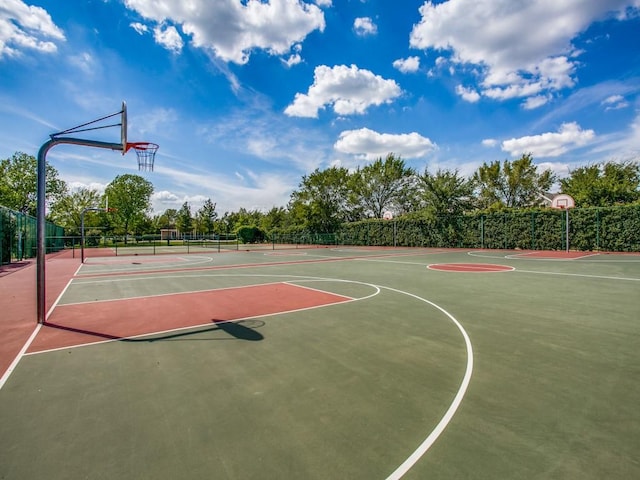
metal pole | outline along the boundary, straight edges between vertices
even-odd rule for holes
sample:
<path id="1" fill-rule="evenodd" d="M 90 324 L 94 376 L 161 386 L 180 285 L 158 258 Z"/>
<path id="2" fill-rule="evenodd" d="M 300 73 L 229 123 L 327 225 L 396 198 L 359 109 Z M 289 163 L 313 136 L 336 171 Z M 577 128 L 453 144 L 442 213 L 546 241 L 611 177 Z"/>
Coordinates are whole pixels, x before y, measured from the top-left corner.
<path id="1" fill-rule="evenodd" d="M 86 210 L 85 208 L 81 213 L 81 264 L 84 264 L 84 246 L 85 242 L 84 233 L 84 217 Z"/>
<path id="2" fill-rule="evenodd" d="M 46 211 L 46 154 L 52 147 L 58 144 L 71 144 L 96 147 L 122 151 L 124 146 L 120 144 L 64 137 L 58 138 L 53 137 L 43 144 L 38 152 L 37 163 L 37 238 L 36 261 L 36 284 L 37 322 L 43 324 L 46 319 L 46 298 L 45 243 L 45 233 L 46 223 L 45 219 Z"/>
<path id="3" fill-rule="evenodd" d="M 569 208 L 566 208 L 566 233 L 566 251 L 568 254 L 569 250 Z"/>
<path id="4" fill-rule="evenodd" d="M 46 300 L 45 271 L 45 229 L 46 225 L 45 221 L 46 193 L 46 154 L 51 147 L 55 145 L 55 140 L 51 139 L 43 144 L 39 151 L 37 161 L 37 238 L 36 261 L 37 319 L 38 323 L 44 323 L 46 318 Z"/>

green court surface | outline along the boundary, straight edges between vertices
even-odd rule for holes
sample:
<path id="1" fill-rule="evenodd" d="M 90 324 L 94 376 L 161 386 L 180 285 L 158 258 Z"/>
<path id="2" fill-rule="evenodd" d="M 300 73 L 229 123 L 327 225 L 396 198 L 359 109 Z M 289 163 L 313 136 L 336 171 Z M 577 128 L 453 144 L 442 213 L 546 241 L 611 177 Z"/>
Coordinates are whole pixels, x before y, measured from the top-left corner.
<path id="1" fill-rule="evenodd" d="M 563 255 L 559 253 L 348 247 L 332 248 L 91 258 L 76 272 L 49 315 L 48 324 L 39 328 L 0 390 L 0 479 L 179 479 L 640 479 L 640 348 L 640 255 Z"/>

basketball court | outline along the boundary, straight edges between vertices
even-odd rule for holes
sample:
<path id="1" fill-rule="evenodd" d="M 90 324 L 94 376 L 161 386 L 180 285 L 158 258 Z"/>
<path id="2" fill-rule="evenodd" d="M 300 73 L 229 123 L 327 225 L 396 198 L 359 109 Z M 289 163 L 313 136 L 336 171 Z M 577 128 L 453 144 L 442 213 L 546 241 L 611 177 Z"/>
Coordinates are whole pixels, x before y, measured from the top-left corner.
<path id="1" fill-rule="evenodd" d="M 0 478 L 217 478 L 394 479 L 445 478 L 639 478 L 636 446 L 640 443 L 638 322 L 637 313 L 640 278 L 640 255 L 576 255 L 553 252 L 342 247 L 119 257 L 90 255 L 83 264 L 68 253 L 47 257 L 47 317 L 43 326 L 37 323 L 33 264 L 1 276 L 4 343 L 0 347 L 2 382 L 0 392 Z"/>

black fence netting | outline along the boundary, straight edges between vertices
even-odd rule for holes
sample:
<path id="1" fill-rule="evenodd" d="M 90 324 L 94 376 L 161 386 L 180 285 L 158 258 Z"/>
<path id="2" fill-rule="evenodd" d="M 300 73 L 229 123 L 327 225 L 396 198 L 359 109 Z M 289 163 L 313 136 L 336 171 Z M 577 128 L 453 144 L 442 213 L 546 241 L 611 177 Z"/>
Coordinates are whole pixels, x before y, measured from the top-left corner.
<path id="1" fill-rule="evenodd" d="M 12 261 L 35 257 L 37 248 L 37 219 L 29 215 L 0 206 L 0 258 L 2 264 L 12 263 Z M 63 236 L 65 232 L 63 228 L 50 222 L 45 222 L 45 247 L 46 253 L 56 252 L 62 250 L 64 246 Z"/>

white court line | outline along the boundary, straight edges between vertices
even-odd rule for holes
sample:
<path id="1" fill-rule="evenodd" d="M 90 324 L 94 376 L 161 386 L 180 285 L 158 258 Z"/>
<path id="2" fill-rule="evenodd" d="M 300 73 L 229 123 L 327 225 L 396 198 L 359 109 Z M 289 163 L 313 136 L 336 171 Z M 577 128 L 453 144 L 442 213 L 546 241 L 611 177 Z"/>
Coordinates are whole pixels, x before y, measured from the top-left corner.
<path id="1" fill-rule="evenodd" d="M 357 284 L 370 286 L 376 291 L 372 294 L 364 297 L 328 305 L 309 307 L 297 310 L 272 314 L 267 314 L 235 320 L 235 321 L 279 315 L 320 308 L 335 306 L 368 299 L 379 294 L 381 288 L 408 296 L 425 303 L 437 309 L 453 322 L 463 336 L 467 354 L 466 369 L 460 385 L 450 405 L 442 418 L 421 444 L 411 453 L 407 459 L 388 476 L 386 480 L 399 480 L 419 461 L 445 430 L 452 419 L 463 400 L 469 385 L 473 370 L 474 361 L 472 344 L 468 335 L 463 326 L 448 312 L 433 302 L 408 292 L 384 286 L 358 281 L 321 277 L 315 277 L 299 275 L 273 274 L 223 274 L 211 272 L 210 274 L 202 274 L 196 276 L 209 277 L 223 276 L 244 277 L 284 277 L 290 279 L 285 283 L 300 281 L 331 281 Z M 139 335 L 140 337 L 191 329 L 211 325 L 207 324 L 200 326 L 195 326 L 150 334 Z M 123 340 L 121 339 L 111 339 L 90 344 L 94 345 Z M 35 352 L 27 355 L 33 355 L 61 349 L 56 349 L 39 352 Z M 88 344 L 75 347 L 64 347 L 68 348 L 79 348 Z"/>
<path id="2" fill-rule="evenodd" d="M 9 366 L 0 379 L 0 391 L 9 378 L 11 374 L 15 369 L 23 356 L 27 355 L 26 352 L 36 337 L 42 326 L 39 322 L 30 336 Z M 45 315 L 45 321 L 46 321 L 72 282 L 72 279 L 70 279 L 51 307 Z M 76 272 L 81 268 L 81 264 L 76 271 Z"/>
<path id="3" fill-rule="evenodd" d="M 523 270 L 516 268 L 515 270 L 516 272 L 536 274 L 566 276 L 587 278 L 600 279 L 614 280 L 631 281 L 640 281 L 640 278 L 626 277 L 619 277 L 599 275 L 580 274 L 561 272 L 537 271 L 531 271 Z"/>
<path id="4" fill-rule="evenodd" d="M 133 300 L 140 299 L 164 297 L 168 296 L 185 295 L 193 293 L 203 293 L 228 290 L 250 288 L 260 286 L 264 286 L 281 284 L 286 282 L 266 282 L 268 283 L 263 283 L 248 285 L 224 287 L 184 291 L 145 295 L 113 298 L 100 300 L 91 300 L 79 302 L 61 304 L 61 307 L 88 304 L 113 302 L 124 300 Z M 174 277 L 166 277 L 170 279 Z M 86 283 L 93 283 L 91 282 L 83 282 Z"/>
<path id="5" fill-rule="evenodd" d="M 304 289 L 319 293 L 328 294 L 344 298 L 350 301 L 355 300 L 355 298 L 353 297 L 335 293 L 310 287 L 305 285 L 305 286 L 290 282 L 285 281 L 284 284 L 290 285 L 295 287 Z"/>
<path id="6" fill-rule="evenodd" d="M 94 342 L 50 349 L 24 354 L 26 356 L 37 355 L 75 348 L 79 348 L 91 346 L 126 340 L 141 338 L 194 329 L 213 326 L 210 322 L 205 324 L 197 325 L 147 333 L 121 338 L 108 339 Z M 347 300 L 328 304 L 318 305 L 291 310 L 239 318 L 215 323 L 227 323 L 240 321 L 288 314 L 345 304 L 368 299 L 379 294 L 381 290 L 374 285 L 363 282 L 352 282 L 370 286 L 376 290 L 373 294 L 360 298 L 351 298 L 346 296 L 342 296 Z M 257 286 L 275 284 L 288 284 L 300 288 L 309 288 L 292 283 L 283 281 L 281 282 L 271 282 L 264 284 L 257 284 Z M 341 296 L 332 292 L 322 291 L 337 296 Z M 302 281 L 310 279 L 304 276 Z M 345 282 L 351 282 L 349 281 L 339 280 Z M 272 275 L 276 277 L 281 275 Z M 231 289 L 236 287 L 227 287 Z"/>
<path id="7" fill-rule="evenodd" d="M 467 361 L 465 373 L 460 386 L 451 404 L 440 421 L 428 436 L 404 462 L 393 472 L 388 476 L 386 480 L 399 480 L 412 468 L 429 449 L 438 438 L 444 431 L 453 417 L 462 402 L 468 388 L 472 374 L 474 361 L 472 345 L 469 337 L 463 326 L 448 312 L 433 302 L 407 292 L 388 287 L 381 287 L 389 290 L 404 294 L 426 303 L 437 309 L 449 318 L 456 326 L 463 336 L 467 352 Z"/>
<path id="8" fill-rule="evenodd" d="M 157 259 L 157 256 L 148 256 L 144 257 L 138 256 L 127 256 L 125 261 L 109 263 L 110 262 L 103 263 L 85 264 L 87 272 L 82 273 L 78 275 L 80 277 L 108 273 L 135 273 L 136 269 L 130 266 L 137 260 L 143 261 L 147 258 Z M 177 259 L 183 262 L 172 262 L 170 258 L 161 258 L 162 261 L 147 263 L 141 263 L 138 265 L 146 270 L 144 271 L 151 271 L 159 269 L 176 268 L 181 268 L 194 266 L 214 262 L 214 258 L 200 255 L 195 255 L 191 257 L 186 257 L 174 256 L 173 260 Z M 126 258 L 123 256 L 114 258 Z M 117 268 L 111 268 L 114 264 Z M 107 267 L 101 269 L 100 267 Z"/>
<path id="9" fill-rule="evenodd" d="M 579 260 L 579 263 L 608 264 L 606 263 L 640 263 L 640 258 L 636 255 L 627 255 L 627 257 L 633 257 L 635 258 L 617 259 L 608 257 L 601 253 L 594 253 L 571 259 L 561 259 L 534 257 L 526 256 L 530 254 L 517 253 L 507 255 L 496 252 L 493 255 L 488 252 L 475 250 L 467 252 L 467 255 L 480 258 L 505 258 L 517 260 L 548 262 L 565 262 L 568 260 Z M 583 260 L 587 258 L 591 257 L 598 257 L 602 260 Z M 614 253 L 615 256 L 625 256 L 624 252 L 620 253 Z"/>
<path id="10" fill-rule="evenodd" d="M 511 259 L 519 259 L 546 260 L 565 261 L 569 261 L 578 260 L 586 258 L 600 255 L 599 253 L 595 253 L 585 254 L 577 257 L 563 258 L 558 258 L 539 256 L 541 257 L 534 257 L 541 252 L 534 251 L 532 252 L 520 253 L 505 255 L 504 258 Z M 531 258 L 527 257 L 531 256 Z"/>
<path id="11" fill-rule="evenodd" d="M 35 338 L 42 326 L 39 322 L 29 338 L 24 345 L 0 379 L 0 388 L 1 390 L 11 374 L 17 366 L 17 365 Z"/>

